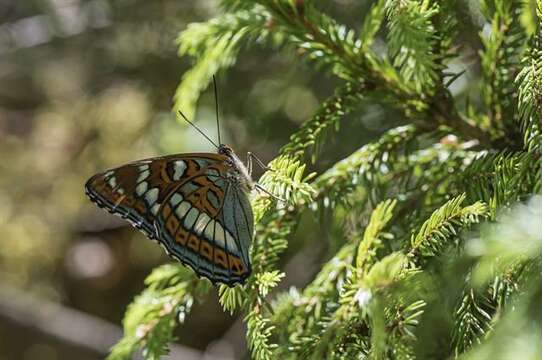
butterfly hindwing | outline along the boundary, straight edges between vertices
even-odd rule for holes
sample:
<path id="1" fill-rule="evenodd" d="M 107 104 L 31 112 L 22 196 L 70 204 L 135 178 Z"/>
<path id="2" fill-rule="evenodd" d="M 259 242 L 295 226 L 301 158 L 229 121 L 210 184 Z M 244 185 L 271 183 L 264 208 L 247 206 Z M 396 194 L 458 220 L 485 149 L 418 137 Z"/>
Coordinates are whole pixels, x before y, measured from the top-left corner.
<path id="1" fill-rule="evenodd" d="M 191 176 L 195 175 L 210 164 L 224 160 L 222 155 L 210 154 L 185 154 L 181 156 L 177 155 L 142 160 L 100 173 L 89 179 L 85 186 L 86 193 L 93 202 L 112 213 L 126 219 L 151 239 L 156 239 L 154 220 L 163 200 L 171 190 Z"/>
<path id="2" fill-rule="evenodd" d="M 245 193 L 241 188 L 232 186 L 229 190 L 226 196 L 224 205 L 221 212 L 224 226 L 233 236 L 235 242 L 235 246 L 240 250 L 235 254 L 242 258 L 245 263 L 249 263 L 249 248 L 252 240 L 253 228 L 253 218 L 252 209 Z"/>
<path id="3" fill-rule="evenodd" d="M 244 281 L 250 274 L 249 246 L 252 238 L 252 211 L 246 194 L 227 177 L 228 167 L 221 163 L 210 165 L 199 174 L 177 186 L 163 202 L 156 219 L 157 236 L 171 255 L 194 269 L 198 275 L 209 278 L 213 283 L 220 282 L 230 285 Z"/>

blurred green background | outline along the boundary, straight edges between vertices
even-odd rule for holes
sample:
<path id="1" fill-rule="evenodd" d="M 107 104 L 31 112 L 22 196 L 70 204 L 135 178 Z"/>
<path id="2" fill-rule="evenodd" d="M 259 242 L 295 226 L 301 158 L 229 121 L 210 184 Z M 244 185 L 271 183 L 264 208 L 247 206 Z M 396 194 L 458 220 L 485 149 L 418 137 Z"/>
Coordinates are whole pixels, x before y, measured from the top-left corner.
<path id="1" fill-rule="evenodd" d="M 120 338 L 123 311 L 133 297 L 143 289 L 143 279 L 154 266 L 169 261 L 161 248 L 122 221 L 95 207 L 84 195 L 83 184 L 95 172 L 137 159 L 179 152 L 214 151 L 204 138 L 175 118 L 171 111 L 172 97 L 183 73 L 190 67 L 190 59 L 178 59 L 175 37 L 188 23 L 208 20 L 220 11 L 217 1 L 145 0 L 2 0 L 0 6 L 0 214 L 0 359 L 103 359 L 110 345 Z M 218 74 L 224 139 L 242 156 L 250 149 L 266 162 L 273 158 L 292 132 L 315 112 L 319 103 L 333 92 L 337 81 L 309 67 L 294 50 L 279 52 L 256 47 L 243 51 L 237 64 L 225 74 Z M 195 305 L 194 310 L 178 333 L 178 346 L 172 349 L 172 358 L 234 359 L 246 356 L 242 321 L 221 312 L 215 291 Z M 389 128 L 401 123 L 394 112 L 366 103 L 359 112 L 349 117 L 336 136 L 330 139 L 329 150 L 311 170 L 320 171 Z M 302 285 L 318 268 L 330 247 L 315 221 L 308 218 L 303 230 L 292 242 L 284 264 L 298 270 L 288 272 L 287 285 Z M 357 27 L 367 5 L 364 0 L 320 1 L 322 8 L 346 24 Z M 198 102 L 197 124 L 214 139 L 216 132 L 213 91 L 209 89 Z"/>

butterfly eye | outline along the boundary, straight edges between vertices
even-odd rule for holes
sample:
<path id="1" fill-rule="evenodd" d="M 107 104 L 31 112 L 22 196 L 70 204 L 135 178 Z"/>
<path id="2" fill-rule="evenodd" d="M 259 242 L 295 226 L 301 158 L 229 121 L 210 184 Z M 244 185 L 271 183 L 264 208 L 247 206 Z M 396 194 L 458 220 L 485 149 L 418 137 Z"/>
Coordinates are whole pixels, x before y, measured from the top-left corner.
<path id="1" fill-rule="evenodd" d="M 233 152 L 233 150 L 229 147 L 227 145 L 221 144 L 218 149 L 219 154 L 224 154 L 222 155 L 230 156 Z"/>

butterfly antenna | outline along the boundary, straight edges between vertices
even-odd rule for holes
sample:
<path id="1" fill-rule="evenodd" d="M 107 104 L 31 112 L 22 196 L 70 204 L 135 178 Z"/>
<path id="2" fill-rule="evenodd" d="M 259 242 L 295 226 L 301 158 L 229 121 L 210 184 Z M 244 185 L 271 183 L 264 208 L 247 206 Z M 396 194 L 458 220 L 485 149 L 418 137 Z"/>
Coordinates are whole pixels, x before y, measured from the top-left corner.
<path id="1" fill-rule="evenodd" d="M 219 114 L 219 106 L 218 93 L 215 75 L 213 75 L 214 92 L 215 96 L 215 100 L 216 116 L 217 126 L 218 138 L 219 144 L 222 144 L 221 139 L 220 133 Z"/>
<path id="2" fill-rule="evenodd" d="M 184 119 L 186 121 L 193 127 L 201 134 L 218 149 L 220 147 L 212 140 L 199 128 L 192 122 L 179 110 L 179 113 Z"/>

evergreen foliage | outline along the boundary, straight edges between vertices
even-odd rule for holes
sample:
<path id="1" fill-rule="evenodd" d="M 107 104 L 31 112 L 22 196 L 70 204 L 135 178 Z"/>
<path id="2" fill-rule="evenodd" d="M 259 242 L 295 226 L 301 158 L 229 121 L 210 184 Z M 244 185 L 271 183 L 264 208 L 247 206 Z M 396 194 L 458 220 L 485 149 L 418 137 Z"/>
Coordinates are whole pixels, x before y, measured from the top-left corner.
<path id="1" fill-rule="evenodd" d="M 290 138 L 259 183 L 287 201 L 277 203 L 264 194 L 254 196 L 255 235 L 251 250 L 253 273 L 244 286 L 219 288 L 219 300 L 225 311 L 244 315 L 249 350 L 253 359 L 338 359 L 499 358 L 542 358 L 541 294 L 542 202 L 536 194 L 542 189 L 542 0 L 482 0 L 479 8 L 486 25 L 479 35 L 482 46 L 478 59 L 482 72 L 479 94 L 471 94 L 465 107 L 449 88 L 464 73 L 449 66 L 460 55 L 461 39 L 458 28 L 464 2 L 457 0 L 374 0 L 359 25 L 359 31 L 351 29 L 324 13 L 315 2 L 307 0 L 221 0 L 223 14 L 207 22 L 189 25 L 179 36 L 179 54 L 192 56 L 195 65 L 183 77 L 175 95 L 175 108 L 192 109 L 214 73 L 234 65 L 242 46 L 269 46 L 281 52 L 294 48 L 316 69 L 343 83 Z M 156 359 L 167 351 L 167 344 L 173 340 L 173 331 L 190 311 L 191 303 L 212 287 L 176 264 L 159 266 L 146 280 L 147 289 L 129 306 L 124 320 L 125 336 L 113 349 L 109 360 L 127 359 L 140 347 L 146 359 Z M 334 252 L 309 284 L 286 291 L 273 291 L 286 275 L 278 264 L 302 215 L 322 213 L 342 225 L 342 235 L 333 234 Z M 402 114 L 404 126 L 393 128 L 320 174 L 306 174 L 307 161 L 318 162 L 327 135 L 369 101 L 395 108 Z"/>

